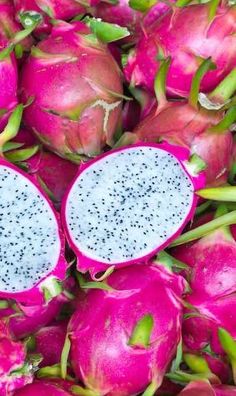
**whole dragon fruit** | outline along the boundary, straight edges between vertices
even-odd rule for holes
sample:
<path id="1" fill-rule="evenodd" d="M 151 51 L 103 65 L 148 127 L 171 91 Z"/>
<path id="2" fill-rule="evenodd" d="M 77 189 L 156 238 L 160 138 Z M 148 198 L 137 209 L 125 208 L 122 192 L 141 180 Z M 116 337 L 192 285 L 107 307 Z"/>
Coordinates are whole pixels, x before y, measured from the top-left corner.
<path id="1" fill-rule="evenodd" d="M 88 389 L 101 395 L 113 395 L 117 394 L 125 396 L 141 393 L 148 387 L 154 391 L 161 385 L 165 372 L 174 356 L 181 337 L 181 321 L 182 311 L 180 299 L 185 285 L 183 278 L 168 271 L 160 265 L 140 266 L 119 269 L 110 275 L 107 280 L 106 290 L 89 290 L 83 293 L 79 299 L 76 312 L 72 316 L 68 328 L 68 332 L 71 343 L 71 363 L 78 379 L 81 379 Z"/>
<path id="2" fill-rule="evenodd" d="M 212 385 L 206 381 L 194 381 L 187 385 L 186 388 L 179 393 L 178 396 L 232 396 L 236 395 L 236 387 L 224 385 Z"/>
<path id="3" fill-rule="evenodd" d="M 182 101 L 167 101 L 163 89 L 165 76 L 163 72 L 164 68 L 171 64 L 170 60 L 163 62 L 160 72 L 156 79 L 158 105 L 153 108 L 147 117 L 142 120 L 133 131 L 141 141 L 156 141 L 164 140 L 170 143 L 188 147 L 191 153 L 195 153 L 205 161 L 206 165 L 206 179 L 208 185 L 219 185 L 225 183 L 227 180 L 233 156 L 233 138 L 230 127 L 236 118 L 236 111 L 235 107 L 231 108 L 227 114 L 223 109 L 219 110 L 220 104 L 227 101 L 236 89 L 235 77 L 231 74 L 236 72 L 234 71 L 228 75 L 223 81 L 208 97 L 204 97 L 204 104 L 198 102 L 199 95 L 198 91 L 200 82 L 198 73 L 203 74 L 207 68 L 212 67 L 209 58 L 201 65 L 193 78 L 191 91 L 188 100 Z M 211 104 L 207 110 L 204 106 L 209 97 Z M 171 67 L 168 74 L 170 76 Z M 216 105 L 217 110 L 213 107 Z"/>
<path id="4" fill-rule="evenodd" d="M 24 111 L 24 121 L 34 132 L 41 141 L 51 150 L 68 159 L 79 162 L 81 153 L 92 157 L 99 153 L 106 144 L 110 145 L 114 144 L 114 136 L 121 115 L 122 93 L 122 79 L 120 70 L 107 49 L 107 47 L 92 36 L 89 28 L 81 22 L 73 24 L 62 23 L 54 27 L 49 38 L 41 42 L 37 47 L 32 49 L 31 55 L 23 68 L 21 82 L 22 99 L 25 103 L 31 96 L 35 97 L 34 101 Z"/>
<path id="5" fill-rule="evenodd" d="M 192 217 L 196 207 L 197 199 L 194 192 L 206 181 L 202 172 L 194 174 L 194 165 L 188 162 L 189 158 L 189 152 L 183 148 L 166 144 L 161 145 L 151 144 L 139 144 L 111 151 L 85 164 L 71 186 L 62 204 L 62 213 L 63 225 L 70 245 L 78 257 L 77 268 L 82 272 L 90 271 L 93 278 L 100 271 L 107 270 L 112 266 L 125 266 L 142 262 L 147 262 L 149 258 L 169 244 L 181 231 L 186 224 Z M 192 175 L 188 173 L 188 168 Z"/>
<path id="6" fill-rule="evenodd" d="M 192 242 L 180 248 L 176 248 L 173 252 L 174 256 L 188 264 L 191 268 L 191 274 L 189 278 L 191 293 L 186 299 L 189 305 L 183 324 L 183 339 L 189 350 L 198 351 L 204 350 L 208 345 L 214 353 L 222 355 L 227 354 L 233 369 L 234 380 L 236 380 L 235 367 L 234 350 L 232 346 L 236 337 L 235 329 L 236 317 L 233 313 L 236 305 L 235 286 L 235 264 L 236 243 L 228 224 L 234 223 L 235 217 L 235 213 L 230 213 L 215 219 L 210 222 L 202 225 L 186 233 L 185 242 L 188 242 L 189 235 L 192 235 L 191 239 L 194 239 L 194 235 L 201 236 L 210 225 L 218 224 L 218 219 L 221 223 L 221 227 L 209 232 L 196 242 Z M 228 339 L 230 339 L 232 355 L 229 352 L 228 343 Z M 223 225 L 225 220 L 227 225 Z M 234 225 L 231 229 L 236 229 Z"/>
<path id="7" fill-rule="evenodd" d="M 190 90 L 192 79 L 202 59 L 211 58 L 217 66 L 216 70 L 208 72 L 202 81 L 201 88 L 201 92 L 208 92 L 215 88 L 219 83 L 236 65 L 236 55 L 234 49 L 236 42 L 236 8 L 225 4 L 222 1 L 216 10 L 208 4 L 194 4 L 182 8 L 174 7 L 161 18 L 151 25 L 149 31 L 147 28 L 134 51 L 132 49 L 127 64 L 124 70 L 127 80 L 134 86 L 141 86 L 151 92 L 154 92 L 154 82 L 156 74 L 160 66 L 160 62 L 158 58 L 171 56 L 172 60 L 170 68 L 170 72 L 167 79 L 167 93 L 173 96 L 178 96 L 187 97 Z"/>
<path id="8" fill-rule="evenodd" d="M 4 322 L 0 321 L 0 351 L 1 355 L 0 366 L 0 392 L 1 396 L 6 396 L 11 395 L 13 391 L 26 385 L 33 381 L 33 365 L 27 359 L 26 346 L 22 343 L 13 341 L 11 337 L 8 329 Z"/>

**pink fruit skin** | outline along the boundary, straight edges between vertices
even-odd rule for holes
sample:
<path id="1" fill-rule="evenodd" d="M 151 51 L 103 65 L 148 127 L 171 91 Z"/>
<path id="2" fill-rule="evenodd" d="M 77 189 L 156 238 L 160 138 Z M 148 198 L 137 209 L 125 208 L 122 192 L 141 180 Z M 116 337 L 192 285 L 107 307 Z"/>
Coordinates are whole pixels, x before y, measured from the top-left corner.
<path id="1" fill-rule="evenodd" d="M 0 352 L 1 356 L 0 363 L 0 392 L 1 396 L 6 396 L 11 395 L 13 391 L 33 381 L 33 376 L 29 373 L 21 374 L 17 376 L 12 375 L 11 372 L 20 368 L 25 364 L 26 356 L 26 352 L 24 344 L 19 342 L 14 342 L 11 337 L 4 323 L 0 322 Z"/>
<path id="2" fill-rule="evenodd" d="M 74 178 L 78 171 L 78 166 L 75 164 L 60 157 L 53 153 L 42 151 L 31 157 L 27 162 L 28 167 L 28 172 L 34 176 L 38 182 L 42 181 L 52 193 L 55 199 L 56 208 L 58 207 L 69 185 Z"/>
<path id="3" fill-rule="evenodd" d="M 82 252 L 80 252 L 78 247 L 74 244 L 67 226 L 66 211 L 67 200 L 70 189 L 76 181 L 78 176 L 91 165 L 97 161 L 102 159 L 114 152 L 123 151 L 132 146 L 127 146 L 127 147 L 114 150 L 103 154 L 97 158 L 86 163 L 81 166 L 79 173 L 71 185 L 62 202 L 61 214 L 64 231 L 68 242 L 78 258 L 77 267 L 80 272 L 85 272 L 89 271 L 91 276 L 96 280 L 96 274 L 100 271 L 108 270 L 109 265 L 104 264 L 85 256 Z M 174 155 L 179 160 L 193 184 L 194 190 L 195 191 L 202 188 L 205 184 L 205 176 L 203 172 L 194 177 L 189 174 L 185 167 L 184 162 L 188 161 L 189 157 L 189 151 L 183 147 L 175 146 L 165 143 L 159 145 L 152 143 L 137 143 L 132 147 L 142 147 L 144 146 L 161 148 L 166 151 Z M 128 261 L 125 263 L 116 263 L 116 268 L 139 263 L 146 263 L 159 251 L 163 249 L 170 244 L 170 242 L 176 239 L 186 225 L 193 216 L 196 208 L 198 198 L 194 193 L 193 195 L 192 207 L 189 214 L 183 222 L 178 231 L 165 242 L 147 255 L 143 257 Z"/>
<path id="4" fill-rule="evenodd" d="M 15 34 L 23 29 L 22 25 L 19 24 L 15 19 L 15 11 L 12 2 L 1 0 L 0 3 L 0 40 L 9 40 L 14 37 Z M 30 50 L 31 47 L 33 43 L 32 39 L 28 37 L 22 41 L 21 42 L 22 47 L 23 45 L 24 50 Z"/>
<path id="5" fill-rule="evenodd" d="M 58 316 L 65 302 L 62 298 L 55 298 L 46 305 L 38 306 L 32 306 L 30 310 L 26 307 L 20 306 L 23 311 L 17 314 L 13 309 L 11 312 L 7 312 L 5 315 L 9 323 L 9 328 L 15 339 L 20 339 L 24 338 L 37 331 L 51 322 Z"/>
<path id="6" fill-rule="evenodd" d="M 68 24 L 64 22 L 54 28 L 49 38 L 41 42 L 37 48 L 41 51 L 45 51 L 45 57 L 41 54 L 35 56 L 31 55 L 23 68 L 21 84 L 22 99 L 24 103 L 33 95 L 35 99 L 32 104 L 25 109 L 24 116 L 24 121 L 47 146 L 51 150 L 65 157 L 83 154 L 90 156 L 100 153 L 106 143 L 110 145 L 114 144 L 114 136 L 121 114 L 121 100 L 118 96 L 122 94 L 122 82 L 121 73 L 106 46 L 100 43 L 95 44 L 86 37 L 91 31 L 82 23 Z M 110 106 L 110 111 L 105 111 L 104 106 Z M 117 92 L 114 96 L 112 92 Z"/>
<path id="7" fill-rule="evenodd" d="M 218 328 L 222 327 L 229 331 L 232 336 L 236 339 L 236 319 L 233 313 L 236 306 L 235 286 L 236 250 L 236 243 L 232 234 L 236 231 L 233 225 L 231 234 L 229 229 L 221 228 L 202 238 L 196 242 L 174 249 L 172 254 L 177 258 L 189 265 L 192 269 L 190 280 L 190 285 L 192 292 L 186 300 L 195 307 L 199 313 L 195 316 L 187 318 L 183 323 L 183 339 L 188 348 L 196 351 L 202 349 L 207 345 L 210 344 L 213 351 L 220 354 L 224 353 L 218 338 Z"/>
<path id="8" fill-rule="evenodd" d="M 159 64 L 157 57 L 160 50 L 165 57 L 170 56 L 172 60 L 167 81 L 167 92 L 173 96 L 178 96 L 187 97 L 189 93 L 192 79 L 199 65 L 199 59 L 204 58 L 212 57 L 213 62 L 217 65 L 217 69 L 206 74 L 202 81 L 201 88 L 201 92 L 208 92 L 214 89 L 219 83 L 236 65 L 236 55 L 234 49 L 236 40 L 235 36 L 236 26 L 236 11 L 235 7 L 229 7 L 223 4 L 217 8 L 216 16 L 209 23 L 209 11 L 207 3 L 180 8 L 175 8 L 167 13 L 161 20 L 157 20 L 143 36 L 136 48 L 130 55 L 129 59 L 124 71 L 127 80 L 135 86 L 141 86 L 153 93 L 154 87 L 154 79 L 158 70 Z"/>
<path id="9" fill-rule="evenodd" d="M 42 328 L 36 333 L 34 334 L 36 345 L 35 353 L 39 353 L 43 356 L 43 360 L 40 364 L 41 367 L 50 366 L 60 363 L 61 355 L 63 347 L 65 342 L 67 327 L 67 322 L 59 322 L 49 326 Z"/>
<path id="10" fill-rule="evenodd" d="M 101 394 L 126 396 L 143 392 L 153 379 L 159 386 L 162 382 L 164 374 L 174 355 L 181 336 L 181 308 L 180 297 L 184 290 L 184 279 L 169 272 L 160 265 L 132 267 L 119 270 L 110 275 L 106 282 L 116 290 L 112 291 L 90 290 L 82 295 L 78 303 L 76 312 L 72 316 L 68 329 L 71 341 L 71 363 L 78 379 L 82 380 L 87 387 Z M 149 347 L 137 346 L 132 346 L 128 344 L 136 323 L 147 314 L 153 315 L 154 325 L 151 334 Z"/>
<path id="11" fill-rule="evenodd" d="M 49 11 L 51 16 L 55 19 L 65 20 L 69 20 L 76 16 L 80 14 L 84 14 L 86 11 L 86 9 L 80 5 L 78 1 L 74 0 L 36 0 L 36 3 L 42 11 L 46 9 L 50 10 Z"/>
<path id="12" fill-rule="evenodd" d="M 22 303 L 30 306 L 44 304 L 45 302 L 43 292 L 41 289 L 41 283 L 46 280 L 46 278 L 51 277 L 57 278 L 57 279 L 62 281 L 65 279 L 67 267 L 68 265 L 64 256 L 65 239 L 61 227 L 58 214 L 55 211 L 51 203 L 41 187 L 37 185 L 36 181 L 28 175 L 12 164 L 3 159 L 0 159 L 0 164 L 12 169 L 31 181 L 32 183 L 36 185 L 41 195 L 45 197 L 49 204 L 54 214 L 58 224 L 58 236 L 61 241 L 61 248 L 57 263 L 55 267 L 47 277 L 41 281 L 31 289 L 26 290 L 21 292 L 11 293 L 0 291 L 0 296 L 5 299 L 10 298 Z"/>
<path id="13" fill-rule="evenodd" d="M 50 19 L 48 16 L 44 14 L 42 15 L 42 11 L 38 6 L 36 0 L 14 0 L 14 4 L 16 13 L 16 18 L 19 20 L 21 12 L 22 14 L 29 11 L 33 11 L 38 13 L 43 16 L 43 20 L 42 21 L 39 25 L 34 31 L 34 35 L 38 36 L 40 37 L 50 33 L 52 27 L 50 23 Z"/>
<path id="14" fill-rule="evenodd" d="M 15 392 L 14 396 L 31 396 L 35 395 L 42 396 L 72 396 L 72 393 L 69 393 L 69 391 L 64 390 L 55 384 L 45 381 L 35 381 L 35 382 L 29 385 L 28 385 L 21 389 L 16 392 Z"/>
<path id="15" fill-rule="evenodd" d="M 223 117 L 223 113 L 217 113 L 213 111 L 207 111 L 203 109 L 197 110 L 186 102 L 167 102 L 166 106 L 159 108 L 154 108 L 150 113 L 134 130 L 140 140 L 145 141 L 158 141 L 160 138 L 166 140 L 170 143 L 180 145 L 184 147 L 188 147 L 190 151 L 195 153 L 201 157 L 205 162 L 207 166 L 205 171 L 207 184 L 213 186 L 224 184 L 227 180 L 228 175 L 232 160 L 233 152 L 233 137 L 231 132 L 226 130 L 224 133 L 218 133 L 208 132 L 208 128 L 217 124 Z"/>
<path id="16" fill-rule="evenodd" d="M 0 130 L 1 132 L 6 125 L 10 114 L 13 109 L 18 103 L 17 96 L 18 73 L 17 66 L 15 58 L 13 54 L 7 57 L 0 62 L 0 82 L 1 86 L 0 103 L 0 110 L 4 111 L 2 116 L 0 112 Z M 3 50 L 7 45 L 6 41 L 0 40 L 0 50 Z"/>
<path id="17" fill-rule="evenodd" d="M 141 22 L 143 18 L 143 13 L 133 10 L 129 5 L 129 0 L 119 0 L 117 4 L 114 5 L 105 3 L 106 2 L 100 2 L 94 10 L 93 15 L 107 22 L 117 24 L 121 26 L 127 27 L 131 34 L 131 36 L 125 39 L 125 42 L 129 42 L 135 40 L 137 35 L 140 35 L 141 31 Z"/>
<path id="18" fill-rule="evenodd" d="M 200 381 L 194 381 L 187 385 L 186 388 L 179 393 L 178 396 L 232 396 L 236 395 L 236 387 L 223 385 L 212 385 L 206 382 Z"/>

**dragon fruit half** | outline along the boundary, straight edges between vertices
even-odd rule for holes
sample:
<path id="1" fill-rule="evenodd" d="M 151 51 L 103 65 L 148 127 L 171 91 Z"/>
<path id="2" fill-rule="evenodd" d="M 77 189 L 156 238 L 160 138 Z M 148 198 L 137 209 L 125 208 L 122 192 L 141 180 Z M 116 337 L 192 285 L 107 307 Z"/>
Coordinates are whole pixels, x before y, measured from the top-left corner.
<path id="1" fill-rule="evenodd" d="M 13 341 L 11 337 L 8 329 L 4 322 L 0 321 L 0 352 L 1 356 L 0 365 L 0 392 L 1 396 L 7 396 L 11 395 L 13 391 L 26 385 L 33 381 L 33 367 L 31 363 L 27 359 L 26 349 L 24 344 L 20 342 Z"/>
<path id="2" fill-rule="evenodd" d="M 163 72 L 165 67 L 172 63 L 169 59 L 162 63 L 161 69 L 156 79 L 158 105 L 154 107 L 151 111 L 134 130 L 138 138 L 142 141 L 158 141 L 163 139 L 173 144 L 181 145 L 190 149 L 191 153 L 195 153 L 201 157 L 205 162 L 207 166 L 205 170 L 207 183 L 209 185 L 219 185 L 225 183 L 227 180 L 233 156 L 233 138 L 230 127 L 236 118 L 236 111 L 235 107 L 231 108 L 228 113 L 219 109 L 233 94 L 236 89 L 235 76 L 234 78 L 235 71 L 228 75 L 218 87 L 210 94 L 204 97 L 202 106 L 198 101 L 199 95 L 198 91 L 200 82 L 199 73 L 203 75 L 207 68 L 214 67 L 209 59 L 202 63 L 197 72 L 193 78 L 191 91 L 188 100 L 180 101 L 167 101 L 165 94 L 163 90 L 165 76 Z M 208 99 L 211 108 L 207 110 L 204 106 Z"/>
<path id="3" fill-rule="evenodd" d="M 25 103 L 31 96 L 35 97 L 33 103 L 26 108 L 24 114 L 24 121 L 35 133 L 42 142 L 51 150 L 68 159 L 78 161 L 81 153 L 90 156 L 98 154 L 106 144 L 112 145 L 114 141 L 114 136 L 121 115 L 122 91 L 122 83 L 121 72 L 106 47 L 93 36 L 89 28 L 81 22 L 73 24 L 62 23 L 54 27 L 49 38 L 43 41 L 35 48 L 23 68 L 21 83 L 22 98 Z"/>
<path id="4" fill-rule="evenodd" d="M 154 79 L 160 65 L 158 54 L 161 58 L 171 56 L 172 62 L 169 75 L 167 79 L 167 91 L 170 95 L 187 97 L 189 93 L 192 79 L 198 67 L 201 60 L 211 57 L 217 66 L 216 70 L 208 72 L 202 81 L 201 88 L 201 92 L 208 92 L 215 88 L 218 83 L 236 66 L 236 55 L 234 50 L 236 43 L 235 30 L 236 32 L 236 10 L 234 6 L 230 7 L 223 2 L 215 10 L 207 4 L 196 4 L 181 8 L 175 6 L 161 18 L 151 25 L 150 29 L 145 31 L 135 50 L 132 50 L 125 69 L 125 74 L 128 81 L 134 86 L 141 86 L 153 93 L 154 89 Z"/>
<path id="5" fill-rule="evenodd" d="M 190 175 L 194 168 L 194 164 L 188 164 L 189 152 L 183 148 L 166 144 L 161 145 L 151 144 L 139 144 L 111 151 L 84 165 L 66 195 L 62 205 L 62 215 L 64 228 L 69 242 L 78 257 L 78 269 L 83 272 L 89 270 L 93 278 L 100 271 L 108 269 L 112 266 L 123 266 L 146 261 L 157 252 L 169 244 L 181 231 L 185 225 L 191 218 L 195 210 L 197 200 L 194 191 L 204 184 L 205 179 L 202 173 Z"/>
<path id="6" fill-rule="evenodd" d="M 236 394 L 236 387 L 223 385 L 212 385 L 207 382 L 203 381 L 194 381 L 189 384 L 186 388 L 179 393 L 178 396 L 235 396 Z"/>
<path id="7" fill-rule="evenodd" d="M 1 199 L 0 207 L 1 211 L 0 238 L 1 250 L 0 291 L 0 295 L 5 298 L 13 298 L 23 303 L 31 305 L 40 304 L 44 301 L 44 295 L 49 298 L 55 295 L 58 284 L 56 280 L 64 280 L 66 271 L 67 264 L 63 254 L 64 246 L 64 241 L 57 215 L 43 191 L 37 186 L 35 181 L 16 167 L 5 160 L 1 158 L 0 163 L 0 177 Z"/>
<path id="8" fill-rule="evenodd" d="M 79 299 L 76 312 L 72 316 L 68 328 L 71 344 L 71 363 L 78 379 L 81 379 L 87 388 L 100 395 L 113 395 L 117 394 L 125 396 L 137 394 L 145 390 L 148 386 L 154 390 L 160 386 L 165 372 L 175 354 L 179 342 L 181 338 L 181 321 L 182 311 L 180 299 L 186 283 L 182 277 L 171 273 L 160 265 L 141 265 L 117 270 L 107 278 L 107 290 L 90 290 L 83 292 Z"/>

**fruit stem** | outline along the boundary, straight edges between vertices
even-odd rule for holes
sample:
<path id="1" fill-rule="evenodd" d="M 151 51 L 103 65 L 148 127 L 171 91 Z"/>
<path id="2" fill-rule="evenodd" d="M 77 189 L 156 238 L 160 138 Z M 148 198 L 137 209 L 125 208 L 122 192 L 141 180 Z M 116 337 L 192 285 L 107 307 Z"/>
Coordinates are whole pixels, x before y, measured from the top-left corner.
<path id="1" fill-rule="evenodd" d="M 68 359 L 70 351 L 71 346 L 71 342 L 68 333 L 65 339 L 65 342 L 62 350 L 61 357 L 61 362 L 60 371 L 62 379 L 66 379 L 67 375 L 67 369 Z"/>
<path id="2" fill-rule="evenodd" d="M 3 157 L 4 149 L 4 144 L 15 137 L 16 137 L 17 134 L 21 123 L 21 120 L 23 112 L 23 105 L 21 104 L 17 106 L 16 106 L 9 118 L 8 123 L 1 134 L 0 135 L 0 156 Z"/>
<path id="3" fill-rule="evenodd" d="M 154 325 L 154 321 L 152 315 L 148 314 L 146 315 L 145 315 L 138 321 L 128 342 L 128 345 L 146 348 L 149 347 L 150 339 L 152 330 Z"/>
<path id="4" fill-rule="evenodd" d="M 224 104 L 227 100 L 229 100 L 236 90 L 236 68 L 234 68 L 213 91 L 209 94 L 208 93 L 208 98 L 213 101 L 216 102 Z"/>
<path id="5" fill-rule="evenodd" d="M 186 353 L 183 355 L 183 359 L 184 361 L 193 372 L 197 374 L 200 373 L 204 374 L 205 373 L 210 373 L 211 371 L 209 367 L 205 358 L 201 356 L 195 355 L 190 353 Z"/>
<path id="6" fill-rule="evenodd" d="M 156 392 L 159 386 L 155 380 L 153 380 L 148 386 L 142 395 L 143 396 L 151 396 L 155 395 Z"/>
<path id="7" fill-rule="evenodd" d="M 219 328 L 218 331 L 218 335 L 221 345 L 228 357 L 230 361 L 232 368 L 234 383 L 236 383 L 236 342 L 228 331 L 223 328 Z"/>
<path id="8" fill-rule="evenodd" d="M 192 81 L 191 88 L 188 101 L 191 106 L 197 109 L 198 107 L 198 99 L 200 90 L 200 86 L 202 79 L 206 73 L 207 71 L 215 69 L 215 64 L 211 62 L 211 57 L 209 57 L 203 61 L 197 70 L 194 76 Z"/>
<path id="9" fill-rule="evenodd" d="M 208 4 L 209 10 L 208 19 L 210 23 L 213 20 L 216 15 L 217 9 L 220 2 L 220 0 L 211 0 Z"/>
<path id="10" fill-rule="evenodd" d="M 162 107 L 166 104 L 167 100 L 166 95 L 166 81 L 171 59 L 170 57 L 169 57 L 162 61 L 161 62 L 160 67 L 156 76 L 154 84 L 155 95 L 158 103 L 158 108 Z"/>
<path id="11" fill-rule="evenodd" d="M 157 3 L 157 0 L 129 0 L 129 6 L 133 9 L 138 10 L 136 11 L 146 12 L 154 5 Z"/>
<path id="12" fill-rule="evenodd" d="M 232 106 L 234 107 L 229 108 L 224 117 L 219 123 L 208 129 L 209 132 L 218 133 L 222 133 L 228 130 L 232 124 L 236 121 L 236 106 Z"/>
<path id="13" fill-rule="evenodd" d="M 222 187 L 208 188 L 197 191 L 197 195 L 205 199 L 208 199 L 218 201 L 232 202 L 236 202 L 236 186 L 224 186 Z"/>
<path id="14" fill-rule="evenodd" d="M 92 390 L 83 388 L 81 386 L 77 385 L 73 385 L 70 389 L 73 394 L 81 396 L 100 396 L 99 393 L 96 392 Z"/>
<path id="15" fill-rule="evenodd" d="M 189 2 L 190 4 L 192 0 L 177 0 L 177 3 L 176 1 L 175 6 L 179 7 L 180 8 L 181 8 L 189 4 Z"/>
<path id="16" fill-rule="evenodd" d="M 207 235 L 212 232 L 221 227 L 228 226 L 236 223 L 236 210 L 222 216 L 212 220 L 209 222 L 183 234 L 173 242 L 170 246 L 172 247 L 184 244 L 195 240 Z M 235 191 L 236 193 L 236 189 L 235 187 Z"/>

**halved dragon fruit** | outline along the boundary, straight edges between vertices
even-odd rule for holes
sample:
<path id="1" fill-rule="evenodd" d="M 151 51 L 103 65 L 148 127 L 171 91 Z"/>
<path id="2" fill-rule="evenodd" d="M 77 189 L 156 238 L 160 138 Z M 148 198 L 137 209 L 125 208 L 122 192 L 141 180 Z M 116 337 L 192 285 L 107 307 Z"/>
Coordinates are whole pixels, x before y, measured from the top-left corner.
<path id="1" fill-rule="evenodd" d="M 135 266 L 121 269 L 114 272 L 108 277 L 105 290 L 86 290 L 79 296 L 77 309 L 71 318 L 68 328 L 68 333 L 71 343 L 71 363 L 78 379 L 82 380 L 88 390 L 100 395 L 121 395 L 125 396 L 139 394 L 147 388 L 152 396 L 161 384 L 165 373 L 175 354 L 181 338 L 181 328 L 182 310 L 181 297 L 185 287 L 185 281 L 181 276 L 173 274 L 159 264 Z"/>
<path id="2" fill-rule="evenodd" d="M 236 31 L 235 22 L 236 10 L 234 6 L 229 6 L 222 2 L 216 9 L 208 4 L 194 4 L 183 8 L 175 7 L 164 15 L 165 16 L 151 25 L 150 29 L 145 31 L 140 41 L 135 49 L 131 51 L 125 70 L 125 74 L 128 81 L 134 86 L 141 86 L 151 92 L 154 92 L 154 82 L 155 76 L 160 66 L 159 58 L 171 56 L 173 61 L 170 68 L 170 73 L 167 79 L 167 91 L 170 95 L 187 97 L 189 93 L 192 79 L 202 59 L 205 59 L 211 56 L 214 62 L 218 66 L 216 70 L 208 72 L 202 82 L 201 87 L 201 92 L 208 92 L 216 87 L 216 86 L 236 65 L 236 55 L 233 49 L 236 43 L 235 32 Z"/>
<path id="3" fill-rule="evenodd" d="M 121 71 L 108 50 L 106 45 L 97 40 L 88 27 L 80 22 L 69 24 L 62 22 L 54 27 L 51 34 L 47 39 L 40 42 L 37 47 L 32 49 L 32 53 L 22 70 L 22 78 L 21 82 L 22 100 L 26 103 L 33 95 L 34 101 L 24 111 L 24 121 L 34 132 L 41 141 L 51 150 L 68 159 L 81 162 L 81 154 L 94 156 L 100 153 L 106 144 L 110 145 L 114 144 L 116 130 L 120 121 L 123 89 Z"/>
<path id="4" fill-rule="evenodd" d="M 78 269 L 83 272 L 89 270 L 93 277 L 101 270 L 107 269 L 111 266 L 123 266 L 140 262 L 145 262 L 157 252 L 165 247 L 176 237 L 191 218 L 195 210 L 197 201 L 194 191 L 204 184 L 205 179 L 202 173 L 190 175 L 192 165 L 188 168 L 189 153 L 186 149 L 166 144 L 157 145 L 144 143 L 111 151 L 88 163 L 81 167 L 81 171 L 74 181 L 66 196 L 62 206 L 62 213 L 64 228 L 71 246 L 78 256 Z"/>
<path id="5" fill-rule="evenodd" d="M 0 259 L 1 263 L 0 276 L 0 295 L 5 298 L 11 298 L 29 305 L 40 304 L 44 301 L 45 296 L 49 298 L 57 294 L 56 290 L 58 286 L 57 280 L 64 280 L 66 271 L 67 264 L 63 254 L 64 246 L 64 241 L 57 215 L 53 209 L 51 204 L 43 192 L 29 176 L 4 159 L 0 159 L 0 187 L 1 191 L 0 208 L 0 242 L 1 248 Z"/>
<path id="6" fill-rule="evenodd" d="M 11 337 L 8 329 L 6 325 L 0 320 L 0 351 L 1 355 L 0 364 L 0 392 L 1 396 L 6 396 L 11 395 L 17 389 L 25 386 L 33 381 L 33 367 L 31 363 L 27 361 L 26 346 L 22 343 L 13 341 Z"/>

